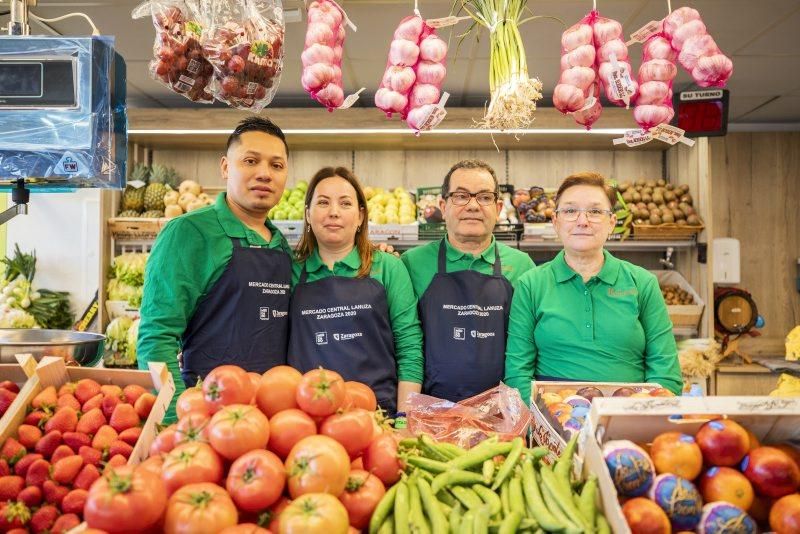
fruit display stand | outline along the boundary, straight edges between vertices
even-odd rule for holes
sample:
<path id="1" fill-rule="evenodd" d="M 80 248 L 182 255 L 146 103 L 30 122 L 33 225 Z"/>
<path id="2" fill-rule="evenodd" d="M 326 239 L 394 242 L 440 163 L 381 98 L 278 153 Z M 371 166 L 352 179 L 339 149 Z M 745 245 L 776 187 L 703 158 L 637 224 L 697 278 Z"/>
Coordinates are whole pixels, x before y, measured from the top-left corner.
<path id="1" fill-rule="evenodd" d="M 780 399 L 769 397 L 675 397 L 671 398 L 602 398 L 594 401 L 586 424 L 579 439 L 579 454 L 583 459 L 583 471 L 597 473 L 605 514 L 615 534 L 629 534 L 631 531 L 623 515 L 614 482 L 603 457 L 602 446 L 610 440 L 628 440 L 638 443 L 649 443 L 657 436 L 665 432 L 678 432 L 694 436 L 701 426 L 710 420 L 722 418 L 736 421 L 755 436 L 761 444 L 768 445 L 800 440 L 800 399 Z"/>

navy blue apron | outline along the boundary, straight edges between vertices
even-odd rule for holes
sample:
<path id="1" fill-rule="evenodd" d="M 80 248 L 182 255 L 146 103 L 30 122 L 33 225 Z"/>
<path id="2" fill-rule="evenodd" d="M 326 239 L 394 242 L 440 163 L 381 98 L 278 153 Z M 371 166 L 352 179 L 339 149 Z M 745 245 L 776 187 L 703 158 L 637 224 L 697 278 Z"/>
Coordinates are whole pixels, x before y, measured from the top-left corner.
<path id="1" fill-rule="evenodd" d="M 292 296 L 290 308 L 290 331 L 288 363 L 303 373 L 321 366 L 337 372 L 346 380 L 363 382 L 375 392 L 379 406 L 392 414 L 396 412 L 397 390 L 397 374 L 393 331 L 391 326 L 385 288 L 381 283 L 371 277 L 355 278 L 332 276 L 308 283 L 305 266 Z"/>
<path id="2" fill-rule="evenodd" d="M 198 377 L 203 378 L 213 369 L 224 364 L 238 365 L 247 371 L 262 373 L 275 366 L 286 364 L 289 323 L 288 317 L 291 282 L 291 257 L 285 251 L 259 247 L 251 247 L 237 238 L 232 238 L 233 249 L 231 258 L 222 275 L 209 292 L 200 302 L 182 338 L 183 356 L 182 376 L 187 388 L 196 385 Z"/>
<path id="3" fill-rule="evenodd" d="M 429 395 L 457 402 L 497 386 L 503 378 L 504 372 L 506 336 L 513 288 L 502 274 L 499 252 L 496 243 L 493 275 L 487 275 L 471 270 L 446 273 L 446 247 L 443 239 L 439 247 L 438 270 L 419 302 L 420 316 L 424 332 L 425 346 L 425 374 L 423 392 Z"/>

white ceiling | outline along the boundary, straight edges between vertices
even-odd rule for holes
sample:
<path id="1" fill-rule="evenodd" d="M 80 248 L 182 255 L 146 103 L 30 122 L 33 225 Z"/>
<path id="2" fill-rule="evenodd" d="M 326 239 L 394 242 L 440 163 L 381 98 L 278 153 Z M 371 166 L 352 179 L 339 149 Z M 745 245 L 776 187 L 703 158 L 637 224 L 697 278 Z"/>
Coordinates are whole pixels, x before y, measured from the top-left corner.
<path id="1" fill-rule="evenodd" d="M 737 123 L 800 123 L 800 0 L 692 0 L 687 2 L 674 2 L 673 7 L 688 5 L 699 10 L 711 34 L 723 51 L 733 59 L 734 73 L 727 86 L 731 92 L 729 121 Z M 152 56 L 154 30 L 149 19 L 131 20 L 130 13 L 139 2 L 127 0 L 89 2 L 51 1 L 42 2 L 31 11 L 43 17 L 51 18 L 73 11 L 83 11 L 89 15 L 103 34 L 116 36 L 117 48 L 126 60 L 128 71 L 128 104 L 133 107 L 186 107 L 194 104 L 149 79 L 147 65 Z M 400 19 L 413 11 L 413 0 L 345 0 L 341 3 L 358 27 L 358 32 L 348 31 L 343 66 L 345 92 L 366 86 L 359 105 L 372 106 L 372 97 L 383 74 L 390 38 Z M 488 97 L 488 39 L 484 32 L 478 42 L 472 36 L 466 39 L 456 54 L 457 35 L 466 29 L 468 23 L 462 23 L 453 30 L 445 90 L 451 93 L 450 106 L 482 106 Z M 564 28 L 557 22 L 545 19 L 526 23 L 522 29 L 529 70 L 543 81 L 546 97 L 550 95 L 559 75 L 560 35 Z M 305 22 L 287 24 L 285 44 L 286 56 L 280 88 L 272 106 L 285 107 L 317 106 L 300 87 L 300 54 L 304 43 Z M 596 0 L 601 15 L 620 20 L 627 35 L 648 21 L 663 17 L 667 12 L 667 0 Z M 591 9 L 591 0 L 529 0 L 528 5 L 535 14 L 558 17 L 568 25 L 575 23 Z M 450 13 L 451 0 L 420 0 L 420 10 L 425 18 L 443 17 Z M 82 19 L 75 18 L 49 24 L 59 32 L 68 35 L 88 35 L 90 29 Z M 692 87 L 690 77 L 681 68 L 674 87 L 679 90 Z M 640 48 L 637 44 L 632 49 L 634 69 L 638 68 Z M 302 6 L 299 0 L 287 0 L 285 8 Z M 32 33 L 47 33 L 40 25 L 32 23 Z M 445 39 L 450 35 L 450 28 L 439 32 Z M 0 1 L 0 13 L 9 5 Z M 2 16 L 0 25 L 4 25 L 9 17 Z"/>

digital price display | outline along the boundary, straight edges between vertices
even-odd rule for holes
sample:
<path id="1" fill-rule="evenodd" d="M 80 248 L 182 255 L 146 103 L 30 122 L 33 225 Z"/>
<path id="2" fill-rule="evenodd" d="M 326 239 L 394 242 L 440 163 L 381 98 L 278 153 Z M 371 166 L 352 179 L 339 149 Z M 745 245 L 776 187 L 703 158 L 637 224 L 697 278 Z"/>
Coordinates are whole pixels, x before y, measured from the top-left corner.
<path id="1" fill-rule="evenodd" d="M 722 136 L 726 135 L 727 131 L 729 90 L 724 89 L 707 89 L 703 90 L 684 91 L 677 94 L 673 97 L 673 103 L 675 110 L 675 117 L 672 124 L 685 131 L 686 137 L 699 137 Z"/>

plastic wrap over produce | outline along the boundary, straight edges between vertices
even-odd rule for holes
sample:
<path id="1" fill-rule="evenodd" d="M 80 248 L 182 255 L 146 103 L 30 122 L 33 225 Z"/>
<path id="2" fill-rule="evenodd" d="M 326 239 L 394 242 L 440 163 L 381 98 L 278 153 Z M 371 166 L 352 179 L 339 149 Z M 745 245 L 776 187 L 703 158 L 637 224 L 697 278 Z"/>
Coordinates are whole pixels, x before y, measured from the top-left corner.
<path id="1" fill-rule="evenodd" d="M 510 440 L 517 436 L 525 436 L 531 422 L 531 412 L 522 400 L 519 391 L 502 383 L 496 387 L 457 403 L 422 394 L 415 394 L 410 396 L 406 414 L 409 433 L 415 434 L 424 433 L 431 435 L 436 440 L 455 444 L 464 448 L 471 448 L 493 434 L 504 440 Z"/>
<path id="2" fill-rule="evenodd" d="M 305 40 L 305 47 L 301 57 L 303 66 L 301 82 L 304 89 L 317 101 L 331 111 L 343 105 L 345 100 L 341 68 L 346 30 L 347 17 L 341 7 L 335 2 L 328 0 L 315 0 L 308 5 L 308 21 Z"/>
<path id="3" fill-rule="evenodd" d="M 636 99 L 634 111 L 634 118 L 641 128 L 646 130 L 657 125 L 670 122 L 675 114 L 672 103 L 672 90 L 673 80 L 677 73 L 677 68 L 674 62 L 677 55 L 671 46 L 670 41 L 660 32 L 647 39 L 643 45 L 643 60 L 638 72 L 639 93 Z"/>
<path id="4" fill-rule="evenodd" d="M 284 24 L 281 0 L 218 0 L 211 3 L 208 28 L 203 34 L 202 44 L 206 59 L 213 65 L 213 75 L 210 88 L 214 97 L 232 107 L 257 113 L 271 103 L 278 88 L 283 65 Z"/>
<path id="5" fill-rule="evenodd" d="M 599 98 L 600 94 L 600 86 L 596 64 L 597 51 L 595 47 L 593 25 L 599 16 L 596 11 L 592 11 L 580 21 L 563 32 L 561 40 L 562 50 L 560 79 L 554 90 L 553 99 L 554 106 L 564 114 L 571 114 L 575 121 L 589 129 L 600 116 L 602 109 Z"/>
<path id="6" fill-rule="evenodd" d="M 698 11 L 689 7 L 681 7 L 673 12 L 664 19 L 663 28 L 665 36 L 671 40 L 671 45 L 678 53 L 678 61 L 689 72 L 696 83 L 702 87 L 723 87 L 732 74 L 733 66 L 731 59 L 723 54 L 712 37 L 708 33 Z"/>
<path id="7" fill-rule="evenodd" d="M 208 23 L 203 18 L 197 3 L 180 0 L 157 0 L 145 2 L 136 7 L 131 14 L 134 19 L 150 16 L 156 31 L 156 35 L 153 47 L 154 58 L 149 65 L 150 74 L 153 79 L 160 82 L 175 92 L 184 96 L 193 102 L 212 103 L 214 99 L 209 86 L 213 73 L 213 67 L 205 57 L 201 43 L 204 26 Z"/>

